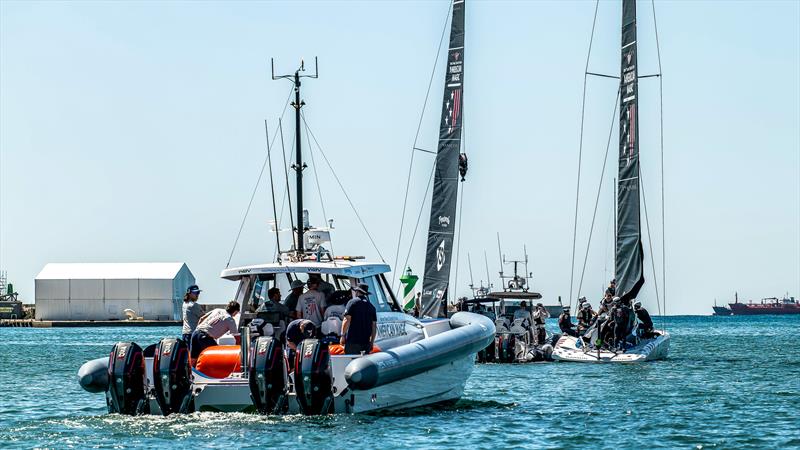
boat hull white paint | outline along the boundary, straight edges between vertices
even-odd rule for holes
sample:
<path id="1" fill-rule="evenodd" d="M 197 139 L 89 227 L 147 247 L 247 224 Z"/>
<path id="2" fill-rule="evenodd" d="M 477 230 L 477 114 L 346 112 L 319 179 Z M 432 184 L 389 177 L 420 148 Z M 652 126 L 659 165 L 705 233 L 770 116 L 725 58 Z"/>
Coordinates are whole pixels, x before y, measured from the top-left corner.
<path id="1" fill-rule="evenodd" d="M 555 347 L 552 356 L 554 360 L 559 361 L 591 363 L 636 363 L 664 359 L 668 356 L 670 336 L 666 331 L 658 331 L 661 335 L 655 338 L 643 340 L 636 346 L 623 352 L 615 352 L 604 350 L 599 351 L 595 350 L 584 351 L 578 344 L 577 338 L 565 335 L 560 338 Z"/>

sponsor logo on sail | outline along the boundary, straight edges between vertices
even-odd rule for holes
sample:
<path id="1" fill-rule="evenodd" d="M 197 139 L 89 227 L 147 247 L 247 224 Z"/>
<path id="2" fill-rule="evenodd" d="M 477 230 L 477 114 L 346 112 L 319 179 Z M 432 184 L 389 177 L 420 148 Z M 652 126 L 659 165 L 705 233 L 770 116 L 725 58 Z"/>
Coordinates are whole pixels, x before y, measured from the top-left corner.
<path id="1" fill-rule="evenodd" d="M 446 260 L 445 245 L 445 241 L 443 240 L 437 248 L 436 257 L 437 255 L 437 271 L 440 271 L 443 266 L 444 265 Z"/>
<path id="2" fill-rule="evenodd" d="M 446 228 L 450 224 L 450 220 L 449 216 L 439 216 L 438 219 L 439 225 Z"/>

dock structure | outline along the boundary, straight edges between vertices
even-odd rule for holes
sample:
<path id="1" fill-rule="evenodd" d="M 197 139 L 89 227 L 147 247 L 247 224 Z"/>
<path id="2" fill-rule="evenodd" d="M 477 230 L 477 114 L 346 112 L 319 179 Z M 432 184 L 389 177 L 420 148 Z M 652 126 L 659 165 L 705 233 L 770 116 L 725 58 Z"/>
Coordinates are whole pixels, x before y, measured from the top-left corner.
<path id="1" fill-rule="evenodd" d="M 172 320 L 167 321 L 161 320 L 114 320 L 88 321 L 71 320 L 57 321 L 26 319 L 0 319 L 0 327 L 37 328 L 63 328 L 90 327 L 152 327 L 179 326 L 183 322 Z"/>

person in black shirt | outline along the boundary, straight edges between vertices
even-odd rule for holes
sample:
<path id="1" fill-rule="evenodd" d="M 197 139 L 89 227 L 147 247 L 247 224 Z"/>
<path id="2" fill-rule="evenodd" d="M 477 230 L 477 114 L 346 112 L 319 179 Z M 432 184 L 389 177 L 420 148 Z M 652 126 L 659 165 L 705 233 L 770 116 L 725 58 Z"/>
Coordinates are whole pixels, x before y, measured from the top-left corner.
<path id="1" fill-rule="evenodd" d="M 356 296 L 347 303 L 344 315 L 340 344 L 344 346 L 345 354 L 353 354 L 370 353 L 376 336 L 377 328 L 377 316 L 375 307 L 370 303 L 367 297 L 369 294 L 367 284 L 360 284 L 352 290 Z"/>
<path id="2" fill-rule="evenodd" d="M 610 282 L 608 287 L 605 292 L 606 296 L 609 296 L 614 297 L 616 294 L 616 279 L 612 279 Z"/>
<path id="3" fill-rule="evenodd" d="M 640 334 L 642 338 L 648 338 L 653 336 L 654 326 L 652 319 L 648 311 L 644 308 L 642 306 L 641 302 L 637 301 L 634 305 L 635 313 L 639 321 L 639 326 Z"/>
<path id="4" fill-rule="evenodd" d="M 574 327 L 573 323 L 571 322 L 570 311 L 570 306 L 564 306 L 562 314 L 558 317 L 558 324 L 560 329 L 564 334 L 575 337 L 578 337 L 578 334 Z"/>

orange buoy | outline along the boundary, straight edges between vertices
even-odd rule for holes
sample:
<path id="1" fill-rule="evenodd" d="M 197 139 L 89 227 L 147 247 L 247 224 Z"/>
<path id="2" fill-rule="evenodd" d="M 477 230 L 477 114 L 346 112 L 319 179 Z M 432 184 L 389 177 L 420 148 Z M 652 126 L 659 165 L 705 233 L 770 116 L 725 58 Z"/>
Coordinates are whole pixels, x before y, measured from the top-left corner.
<path id="1" fill-rule="evenodd" d="M 333 344 L 329 345 L 329 353 L 332 355 L 344 355 L 344 348 L 342 345 L 338 344 Z M 376 345 L 374 343 L 372 349 L 370 353 L 377 353 L 383 351 Z"/>
<path id="2" fill-rule="evenodd" d="M 209 377 L 218 378 L 227 378 L 231 373 L 241 371 L 240 347 L 235 345 L 211 346 L 202 351 L 197 360 L 196 366 L 196 370 Z"/>

